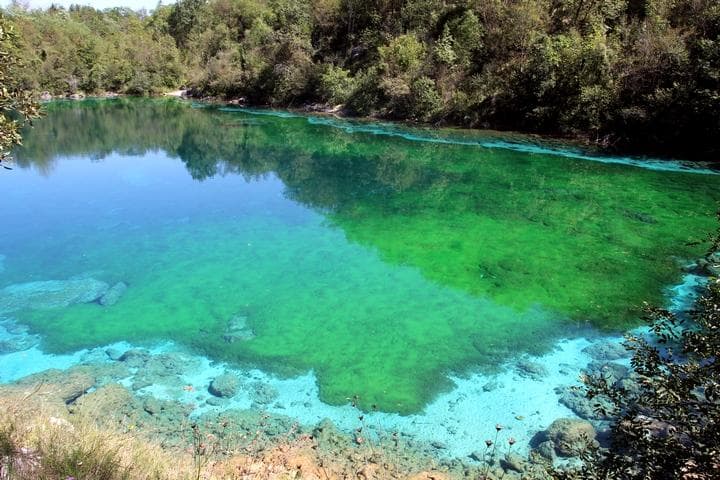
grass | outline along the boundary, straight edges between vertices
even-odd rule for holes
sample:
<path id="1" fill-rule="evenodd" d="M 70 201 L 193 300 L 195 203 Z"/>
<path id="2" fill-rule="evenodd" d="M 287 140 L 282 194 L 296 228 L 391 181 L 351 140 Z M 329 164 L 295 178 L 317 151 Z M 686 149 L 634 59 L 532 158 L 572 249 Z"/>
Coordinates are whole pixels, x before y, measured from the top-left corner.
<path id="1" fill-rule="evenodd" d="M 7 480 L 185 480 L 185 475 L 178 475 L 177 466 L 182 471 L 187 460 L 173 456 L 159 447 L 137 437 L 101 428 L 97 425 L 82 418 L 70 421 L 63 406 L 47 399 L 48 390 L 42 387 L 29 393 L 18 392 L 0 397 L 0 479 Z"/>
<path id="2" fill-rule="evenodd" d="M 260 426 L 250 442 L 230 442 L 221 435 L 210 432 L 208 425 L 191 424 L 186 426 L 190 433 L 187 448 L 166 449 L 146 438 L 142 430 L 119 431 L 110 426 L 94 421 L 100 412 L 68 414 L 67 406 L 54 395 L 52 386 L 41 386 L 28 393 L 17 387 L 4 387 L 0 394 L 0 480 L 262 480 L 307 479 L 326 480 L 358 477 L 357 472 L 374 472 L 374 478 L 448 479 L 453 477 L 436 472 L 427 475 L 420 470 L 424 460 L 428 471 L 433 464 L 427 459 L 411 462 L 405 457 L 396 463 L 392 460 L 402 458 L 397 453 L 380 455 L 369 444 L 358 446 L 349 441 L 344 446 L 334 443 L 333 449 L 320 448 L 318 439 L 309 434 L 296 432 L 295 427 L 287 434 L 273 437 L 272 442 L 255 441 L 265 434 Z"/>

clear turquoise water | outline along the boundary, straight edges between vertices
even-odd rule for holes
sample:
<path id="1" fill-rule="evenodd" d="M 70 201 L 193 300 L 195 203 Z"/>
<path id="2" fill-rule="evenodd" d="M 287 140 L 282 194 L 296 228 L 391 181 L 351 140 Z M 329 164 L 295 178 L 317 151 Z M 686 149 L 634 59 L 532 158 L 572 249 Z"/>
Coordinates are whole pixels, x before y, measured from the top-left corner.
<path id="1" fill-rule="evenodd" d="M 447 386 L 446 373 L 490 368 L 523 352 L 542 353 L 557 339 L 593 329 L 618 331 L 637 324 L 642 301 L 662 303 L 664 288 L 680 280 L 679 264 L 698 255 L 703 247 L 688 245 L 712 230 L 720 196 L 720 176 L 673 170 L 666 164 L 655 170 L 623 164 L 627 159 L 579 157 L 571 149 L 548 151 L 526 140 L 473 132 L 417 129 L 210 107 L 194 108 L 184 102 L 159 100 L 121 100 L 49 104 L 48 113 L 28 134 L 25 147 L 17 152 L 18 168 L 0 175 L 5 207 L 0 213 L 0 253 L 6 256 L 0 287 L 31 281 L 88 276 L 113 284 L 122 280 L 129 288 L 112 307 L 89 303 L 49 309 L 28 308 L 8 313 L 42 336 L 42 349 L 59 353 L 120 341 L 174 340 L 215 359 L 256 366 L 287 377 L 312 370 L 317 376 L 322 400 L 341 405 L 357 394 L 363 407 L 403 413 L 416 412 Z M 228 342 L 229 321 L 242 317 L 252 338 Z"/>

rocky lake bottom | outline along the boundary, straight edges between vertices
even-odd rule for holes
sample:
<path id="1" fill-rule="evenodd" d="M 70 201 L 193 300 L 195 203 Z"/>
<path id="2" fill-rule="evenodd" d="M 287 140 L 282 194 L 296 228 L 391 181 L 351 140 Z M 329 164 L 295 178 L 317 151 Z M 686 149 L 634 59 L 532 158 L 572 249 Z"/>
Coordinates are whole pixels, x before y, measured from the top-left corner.
<path id="1" fill-rule="evenodd" d="M 622 337 L 597 334 L 558 341 L 552 351 L 540 356 L 527 355 L 505 363 L 494 372 L 449 377 L 454 386 L 430 402 L 419 414 L 404 415 L 360 410 L 350 398 L 345 406 L 331 406 L 320 400 L 317 380 L 312 372 L 286 379 L 254 369 L 244 369 L 210 359 L 172 341 L 137 344 L 121 342 L 62 355 L 46 353 L 39 348 L 40 338 L 12 318 L 12 312 L 31 303 L 40 308 L 65 308 L 75 303 L 111 304 L 119 289 L 84 275 L 67 281 L 46 281 L 6 286 L 0 294 L 0 390 L 0 396 L 17 388 L 31 389 L 36 385 L 59 385 L 56 393 L 70 413 L 91 411 L 97 419 L 112 418 L 116 429 L 141 432 L 165 448 L 186 448 L 190 424 L 203 424 L 215 432 L 223 422 L 222 434 L 242 444 L 262 430 L 263 449 L 304 432 L 326 437 L 332 431 L 330 445 L 342 444 L 351 454 L 363 444 L 392 445 L 400 452 L 408 470 L 431 466 L 461 477 L 492 462 L 509 475 L 526 473 L 546 462 L 570 462 L 577 452 L 571 442 L 582 442 L 583 433 L 604 443 L 609 419 L 601 414 L 578 388 L 582 374 L 602 374 L 613 383 L 627 381 L 631 375 L 629 352 L 622 347 Z M 678 313 L 691 306 L 697 287 L 703 284 L 704 277 L 687 273 L 682 283 L 669 291 L 670 308 Z"/>

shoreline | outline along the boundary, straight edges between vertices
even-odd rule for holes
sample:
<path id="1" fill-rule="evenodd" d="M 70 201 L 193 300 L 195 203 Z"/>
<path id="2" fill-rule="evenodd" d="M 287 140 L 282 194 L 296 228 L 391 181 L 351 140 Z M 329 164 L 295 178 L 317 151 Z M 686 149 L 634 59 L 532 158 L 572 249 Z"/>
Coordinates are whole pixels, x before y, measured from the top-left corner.
<path id="1" fill-rule="evenodd" d="M 607 158 L 617 157 L 628 160 L 627 162 L 607 162 L 639 166 L 645 163 L 655 163 L 662 168 L 662 164 L 676 163 L 682 167 L 679 171 L 692 171 L 699 167 L 720 175 L 720 158 L 695 157 L 696 153 L 692 150 L 678 155 L 668 155 L 652 151 L 640 155 L 639 150 L 630 148 L 624 149 L 609 148 L 582 135 L 577 136 L 506 129 L 500 129 L 489 126 L 482 128 L 476 128 L 449 123 L 435 124 L 373 116 L 359 116 L 350 114 L 340 106 L 309 104 L 298 107 L 286 106 L 278 107 L 267 104 L 251 104 L 243 98 L 201 97 L 193 96 L 188 89 L 178 89 L 147 96 L 147 97 L 108 92 L 99 95 L 67 94 L 54 96 L 49 94 L 41 101 L 79 101 L 91 99 L 103 99 L 112 100 L 122 98 L 163 98 L 183 100 L 224 107 L 233 107 L 251 110 L 284 111 L 301 115 L 342 120 L 350 122 L 371 123 L 378 122 L 396 126 L 419 129 L 456 131 L 462 134 L 489 135 L 503 138 L 512 137 L 522 137 L 528 143 L 532 144 L 536 143 L 548 149 L 557 151 L 568 147 L 576 151 L 576 155 L 588 157 Z"/>
<path id="2" fill-rule="evenodd" d="M 139 345 L 124 342 L 82 350 L 69 355 L 44 354 L 37 346 L 0 356 L 0 391 L 41 378 L 49 367 L 58 379 L 79 369 L 97 370 L 97 380 L 77 399 L 113 384 L 122 388 L 141 406 L 151 401 L 177 405 L 192 421 L 236 411 L 253 412 L 291 419 L 307 431 L 327 422 L 352 441 L 358 428 L 362 428 L 364 438 L 378 442 L 399 436 L 421 455 L 478 467 L 478 454 L 484 441 L 490 438 L 495 424 L 503 425 L 504 437 L 515 439 L 514 453 L 528 458 L 539 448 L 543 434 L 555 420 L 563 418 L 590 421 L 601 438 L 606 435 L 607 420 L 593 415 L 592 405 L 573 389 L 580 385 L 580 375 L 607 368 L 621 377 L 629 374 L 629 353 L 618 348 L 623 336 L 598 334 L 558 339 L 551 351 L 539 356 L 526 355 L 506 361 L 496 373 L 470 373 L 464 376 L 448 375 L 455 387 L 427 403 L 422 412 L 407 415 L 379 412 L 362 412 L 351 405 L 333 406 L 320 401 L 317 380 L 312 372 L 286 379 L 255 369 L 244 369 L 217 362 L 171 342 Z M 682 283 L 670 288 L 669 309 L 680 310 L 687 308 L 703 278 L 698 275 L 687 274 Z M 237 391 L 227 398 L 212 392 L 213 381 L 227 375 L 239 379 Z M 0 340 L 7 341 L 12 335 L 9 328 L 1 328 Z"/>

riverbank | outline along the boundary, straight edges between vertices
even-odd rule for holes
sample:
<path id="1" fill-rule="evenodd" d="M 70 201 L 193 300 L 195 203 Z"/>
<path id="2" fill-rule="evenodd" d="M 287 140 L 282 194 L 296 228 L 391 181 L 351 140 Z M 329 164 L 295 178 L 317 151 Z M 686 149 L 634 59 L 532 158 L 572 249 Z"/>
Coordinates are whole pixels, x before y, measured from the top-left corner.
<path id="1" fill-rule="evenodd" d="M 402 120 L 373 116 L 362 116 L 354 115 L 346 109 L 344 105 L 307 104 L 300 107 L 286 106 L 282 107 L 282 111 L 328 119 L 334 119 L 368 125 L 380 123 L 384 125 L 415 128 L 430 131 L 438 129 L 457 133 L 462 136 L 483 135 L 499 140 L 493 144 L 500 148 L 509 148 L 540 153 L 548 153 L 564 155 L 573 152 L 571 156 L 653 168 L 664 170 L 670 164 L 678 165 L 682 171 L 705 170 L 720 173 L 720 158 L 696 157 L 691 150 L 686 157 L 664 155 L 660 152 L 645 151 L 645 155 L 639 155 L 637 151 L 630 149 L 616 149 L 583 135 L 539 134 L 516 130 L 495 130 L 491 128 L 475 129 L 452 123 L 426 123 L 409 120 Z M 153 95 L 158 98 L 172 98 L 222 107 L 238 108 L 271 112 L 276 111 L 278 107 L 265 104 L 253 104 L 244 97 L 230 98 L 196 95 L 190 89 L 180 88 Z M 55 100 L 83 100 L 87 98 L 114 99 L 134 96 L 113 92 L 106 92 L 100 96 L 67 93 L 54 96 L 44 91 L 40 99 L 45 102 Z M 490 143 L 481 146 L 492 146 Z"/>

